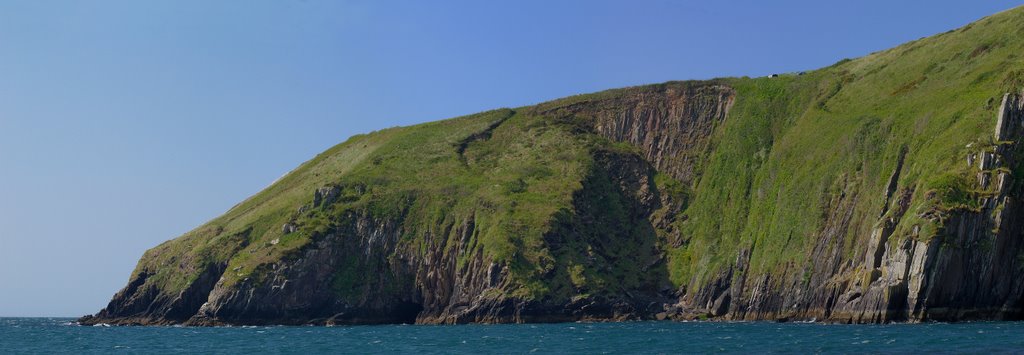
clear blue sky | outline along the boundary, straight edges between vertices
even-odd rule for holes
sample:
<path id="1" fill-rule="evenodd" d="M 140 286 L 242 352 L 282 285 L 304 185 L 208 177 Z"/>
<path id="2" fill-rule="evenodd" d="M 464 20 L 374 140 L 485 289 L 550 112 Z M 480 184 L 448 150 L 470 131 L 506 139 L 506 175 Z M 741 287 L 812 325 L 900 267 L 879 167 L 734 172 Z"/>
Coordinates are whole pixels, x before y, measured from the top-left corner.
<path id="1" fill-rule="evenodd" d="M 315 154 L 358 133 L 446 118 L 499 107 L 512 107 L 585 92 L 671 80 L 766 74 L 817 68 L 964 25 L 979 18 L 1017 5 L 1015 1 L 483 1 L 473 2 L 407 1 L 8 1 L 0 2 L 0 316 L 77 316 L 98 311 L 125 282 L 143 251 L 213 218 Z"/>

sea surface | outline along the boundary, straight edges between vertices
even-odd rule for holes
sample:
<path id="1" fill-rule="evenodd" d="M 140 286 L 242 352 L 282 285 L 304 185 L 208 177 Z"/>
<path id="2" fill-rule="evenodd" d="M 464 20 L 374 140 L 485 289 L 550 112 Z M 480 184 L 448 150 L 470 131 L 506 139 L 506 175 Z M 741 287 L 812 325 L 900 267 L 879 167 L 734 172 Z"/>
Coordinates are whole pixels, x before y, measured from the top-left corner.
<path id="1" fill-rule="evenodd" d="M 0 318 L 0 354 L 19 353 L 344 353 L 360 354 L 381 353 L 440 353 L 469 354 L 492 353 L 574 353 L 589 354 L 612 353 L 1017 353 L 1024 353 L 1024 322 L 932 323 L 926 324 L 860 325 L 750 322 L 746 323 L 697 322 L 648 322 L 433 326 L 411 325 L 316 327 L 131 327 L 76 326 L 71 318 Z"/>

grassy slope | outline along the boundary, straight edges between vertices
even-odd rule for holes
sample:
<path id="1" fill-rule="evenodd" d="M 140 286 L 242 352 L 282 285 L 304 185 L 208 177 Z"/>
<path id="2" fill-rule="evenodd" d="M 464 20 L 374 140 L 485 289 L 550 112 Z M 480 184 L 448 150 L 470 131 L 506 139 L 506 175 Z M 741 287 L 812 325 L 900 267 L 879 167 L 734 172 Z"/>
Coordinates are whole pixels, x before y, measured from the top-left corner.
<path id="1" fill-rule="evenodd" d="M 712 152 L 701 162 L 699 179 L 685 191 L 693 197 L 679 226 L 690 242 L 669 252 L 669 273 L 675 284 L 702 283 L 733 262 L 738 251 L 756 243 L 751 267 L 755 272 L 804 265 L 824 221 L 822 210 L 842 192 L 858 195 L 856 214 L 848 232 L 862 240 L 848 245 L 847 253 L 857 252 L 873 226 L 884 201 L 883 189 L 901 148 L 908 152 L 900 188 L 916 187 L 911 211 L 899 226 L 901 230 L 921 224 L 926 238 L 938 228 L 917 217 L 922 211 L 971 207 L 950 191 L 975 191 L 964 158 L 969 151 L 990 145 L 999 96 L 1023 82 L 1021 53 L 1024 33 L 1024 11 L 1016 10 L 989 17 L 963 29 L 941 34 L 799 76 L 719 79 L 737 90 L 737 100 L 726 122 L 715 133 Z M 312 236 L 328 229 L 344 211 L 360 210 L 383 216 L 404 211 L 406 240 L 415 242 L 426 233 L 441 234 L 444 226 L 474 218 L 478 227 L 472 243 L 494 259 L 512 261 L 524 295 L 537 296 L 564 285 L 543 285 L 535 278 L 551 265 L 575 265 L 570 262 L 554 263 L 541 238 L 558 210 L 570 207 L 573 192 L 579 190 L 592 161 L 592 149 L 631 149 L 571 130 L 573 125 L 530 116 L 524 109 L 492 111 L 470 116 L 356 136 L 314 158 L 263 191 L 188 234 L 149 250 L 138 268 L 160 271 L 149 281 L 171 296 L 181 290 L 208 261 L 229 261 L 228 282 L 249 276 L 260 264 L 283 258 L 307 244 Z M 298 213 L 299 207 L 311 202 L 314 189 L 331 184 L 344 186 L 343 202 L 328 209 Z M 457 147 L 467 138 L 504 119 L 489 139 L 471 141 L 460 157 Z M 621 89 L 559 100 L 567 103 L 590 97 L 618 95 Z M 280 226 L 294 218 L 301 230 L 284 236 Z M 585 273 L 577 268 L 568 271 L 577 283 Z M 936 199 L 923 198 L 928 191 L 940 191 Z"/>
<path id="2" fill-rule="evenodd" d="M 918 217 L 923 211 L 969 208 L 970 202 L 951 191 L 977 191 L 965 160 L 968 152 L 991 146 L 996 114 L 1003 93 L 1020 89 L 1020 75 L 1024 62 L 1017 56 L 1024 48 L 1024 10 L 1018 9 L 988 17 L 970 26 L 906 44 L 799 76 L 785 76 L 775 79 L 732 79 L 738 98 L 700 180 L 694 188 L 695 197 L 687 212 L 689 219 L 682 228 L 694 238 L 689 246 L 672 252 L 674 282 L 701 281 L 733 262 L 738 249 L 755 245 L 751 268 L 754 273 L 804 265 L 821 232 L 826 204 L 844 192 L 857 195 L 856 211 L 848 232 L 861 243 L 848 243 L 847 253 L 861 251 L 884 203 L 884 189 L 901 149 L 908 150 L 899 188 L 915 187 L 914 202 L 895 235 L 905 235 L 912 225 L 922 226 L 922 238 L 932 237 L 938 227 Z M 924 198 L 929 191 L 940 192 L 935 200 Z"/>
<path id="3" fill-rule="evenodd" d="M 158 272 L 150 281 L 168 295 L 174 295 L 196 278 L 204 263 L 229 261 L 226 279 L 229 284 L 252 274 L 263 264 L 286 258 L 342 221 L 345 212 L 356 211 L 380 218 L 404 219 L 403 240 L 413 243 L 423 242 L 425 234 L 444 236 L 448 226 L 474 218 L 477 230 L 470 243 L 495 260 L 510 261 L 522 283 L 532 286 L 521 291 L 523 296 L 543 291 L 548 286 L 537 283 L 529 276 L 543 272 L 553 257 L 542 245 L 542 237 L 557 210 L 571 209 L 572 193 L 579 189 L 591 162 L 590 150 L 605 146 L 614 150 L 614 144 L 594 136 L 571 134 L 569 125 L 517 114 L 513 110 L 503 109 L 449 120 L 387 130 L 354 137 L 307 162 L 265 190 L 233 208 L 224 215 L 177 239 L 165 243 L 147 252 L 137 268 Z M 343 190 L 341 201 L 326 208 L 298 212 L 301 206 L 311 204 L 314 190 L 325 185 L 340 185 Z M 503 122 L 486 139 L 466 140 L 499 121 Z M 299 226 L 299 232 L 284 234 L 281 227 L 290 220 Z M 239 253 L 232 253 L 243 239 L 248 244 Z M 459 148 L 464 142 L 466 147 L 460 155 Z"/>

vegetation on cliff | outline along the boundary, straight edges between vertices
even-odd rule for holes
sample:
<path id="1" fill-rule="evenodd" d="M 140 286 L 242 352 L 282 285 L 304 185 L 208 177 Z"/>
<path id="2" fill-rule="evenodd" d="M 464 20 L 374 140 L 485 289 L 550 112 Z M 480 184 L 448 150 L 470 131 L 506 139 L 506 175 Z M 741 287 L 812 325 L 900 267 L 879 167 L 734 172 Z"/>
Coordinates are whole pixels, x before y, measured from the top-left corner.
<path id="1" fill-rule="evenodd" d="M 928 318 L 910 313 L 914 301 L 899 292 L 933 295 L 934 306 L 971 308 L 972 291 L 914 291 L 913 275 L 896 277 L 898 252 L 907 245 L 955 245 L 956 234 L 949 221 L 980 215 L 971 243 L 997 242 L 1014 255 L 964 263 L 965 268 L 1013 259 L 1007 279 L 1019 274 L 1024 255 L 1019 243 L 1007 243 L 996 215 L 1008 207 L 999 197 L 1018 192 L 1017 138 L 994 136 L 1004 94 L 1024 90 L 1024 8 L 991 16 L 965 27 L 813 71 L 770 78 L 730 78 L 649 85 L 575 96 L 533 106 L 500 110 L 356 136 L 306 162 L 274 184 L 197 229 L 146 252 L 127 286 L 94 321 L 123 319 L 138 323 L 184 322 L 201 315 L 208 322 L 254 322 L 264 312 L 236 318 L 230 305 L 243 299 L 213 297 L 221 290 L 266 290 L 267 299 L 289 286 L 279 281 L 314 272 L 305 269 L 288 274 L 279 268 L 306 260 L 330 240 L 355 243 L 316 285 L 326 303 L 286 306 L 266 322 L 343 321 L 361 309 L 391 310 L 373 299 L 392 299 L 418 305 L 416 320 L 423 322 L 503 321 L 712 316 L 752 319 L 794 316 L 869 321 Z M 1021 317 L 1020 292 L 1016 283 L 1002 294 L 1002 317 Z M 860 303 L 876 286 L 892 289 L 877 304 Z M 941 272 L 936 261 L 906 262 L 923 268 L 918 273 Z M 882 318 L 855 318 L 854 312 L 883 312 Z M 931 260 L 949 259 L 940 251 L 929 251 Z M 959 318 L 994 316 L 980 311 Z M 1008 187 L 992 182 L 1007 175 Z"/>

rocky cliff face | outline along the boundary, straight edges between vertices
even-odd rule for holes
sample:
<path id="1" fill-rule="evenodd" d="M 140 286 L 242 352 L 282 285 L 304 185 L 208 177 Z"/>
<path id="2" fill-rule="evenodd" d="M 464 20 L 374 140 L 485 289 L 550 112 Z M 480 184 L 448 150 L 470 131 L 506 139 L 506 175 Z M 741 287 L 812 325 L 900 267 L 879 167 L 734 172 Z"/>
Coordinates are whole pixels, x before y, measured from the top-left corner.
<path id="1" fill-rule="evenodd" d="M 630 90 L 611 98 L 600 98 L 551 107 L 541 106 L 540 111 L 542 115 L 561 117 L 570 116 L 589 121 L 596 133 L 613 140 L 632 144 L 642 149 L 644 157 L 657 169 L 687 184 L 693 180 L 697 161 L 707 154 L 712 131 L 724 121 L 735 98 L 735 91 L 727 85 L 701 82 Z"/>
<path id="2" fill-rule="evenodd" d="M 211 264 L 170 303 L 153 296 L 160 294 L 156 288 L 143 288 L 149 273 L 138 274 L 101 313 L 80 319 L 80 323 L 221 325 L 226 324 L 287 324 L 470 323 L 544 322 L 589 319 L 640 319 L 656 311 L 668 299 L 657 291 L 666 284 L 664 273 L 647 269 L 661 260 L 650 216 L 657 210 L 674 205 L 669 196 L 661 196 L 653 180 L 654 169 L 641 157 L 633 153 L 598 150 L 591 170 L 573 200 L 573 209 L 562 209 L 544 239 L 563 267 L 580 263 L 588 267 L 631 268 L 641 262 L 649 273 L 635 288 L 606 290 L 592 289 L 585 296 L 577 292 L 587 287 L 584 281 L 569 281 L 570 275 L 550 264 L 541 281 L 573 284 L 575 296 L 534 299 L 514 295 L 519 285 L 509 278 L 509 264 L 493 261 L 474 247 L 473 235 L 479 233 L 473 217 L 459 223 L 444 223 L 439 234 L 426 234 L 422 245 L 412 245 L 402 238 L 404 225 L 409 222 L 404 214 L 388 218 L 375 217 L 371 211 L 349 212 L 328 232 L 314 236 L 314 241 L 299 252 L 263 266 L 251 276 L 232 283 L 222 276 L 235 271 L 222 264 Z M 315 190 L 310 208 L 325 208 L 337 192 L 328 187 Z M 640 244 L 630 252 L 618 247 L 632 243 Z M 604 208 L 611 207 L 622 213 L 611 215 Z"/>
<path id="3" fill-rule="evenodd" d="M 400 210 L 382 212 L 370 205 L 333 214 L 354 195 L 371 195 L 370 188 L 357 184 L 330 184 L 313 189 L 279 229 L 263 232 L 281 236 L 263 238 L 265 247 L 281 246 L 290 236 L 302 233 L 315 217 L 329 215 L 328 227 L 311 232 L 310 243 L 250 270 L 222 260 L 194 262 L 176 257 L 153 262 L 172 252 L 158 248 L 147 253 L 136 277 L 98 315 L 82 318 L 81 323 L 218 325 L 223 324 L 325 324 L 434 323 L 568 321 L 583 319 L 639 319 L 656 311 L 668 299 L 660 290 L 670 288 L 665 275 L 656 227 L 654 214 L 680 209 L 672 194 L 660 192 L 655 180 L 656 169 L 639 153 L 598 144 L 587 151 L 588 160 L 576 188 L 570 191 L 569 204 L 555 211 L 540 238 L 545 258 L 527 261 L 516 251 L 511 260 L 500 260 L 479 246 L 487 227 L 477 220 L 490 218 L 480 209 L 461 218 L 443 215 L 441 221 L 432 221 L 426 232 L 410 231 L 421 227 L 422 217 L 412 215 L 423 197 L 410 196 L 399 203 Z M 459 163 L 466 166 L 482 164 L 473 142 L 487 141 L 509 116 L 504 116 L 447 148 L 457 153 Z M 192 274 L 173 302 L 163 300 L 165 291 L 149 277 L 178 264 L 183 274 Z M 239 235 L 242 243 L 229 253 L 248 258 L 263 252 L 248 244 L 256 242 L 251 228 Z M 524 273 L 553 289 L 534 295 L 523 283 Z M 631 282 L 621 282 L 613 276 L 600 274 L 610 269 L 630 273 Z M 558 124 L 561 130 L 594 129 L 588 124 Z M 521 178 L 502 189 L 527 190 Z M 665 115 L 686 112 L 678 108 L 674 113 L 661 112 L 652 120 L 669 120 Z M 646 98 L 657 105 L 665 105 L 666 96 Z"/>
<path id="4" fill-rule="evenodd" d="M 912 226 L 902 234 L 896 233 L 896 227 L 909 211 L 914 188 L 899 180 L 907 152 L 902 152 L 886 186 L 884 203 L 863 254 L 842 254 L 841 232 L 847 229 L 854 207 L 847 201 L 858 197 L 844 195 L 830 204 L 825 225 L 810 256 L 811 273 L 792 272 L 748 274 L 749 253 L 739 253 L 734 267 L 715 283 L 703 286 L 695 295 L 682 297 L 676 310 L 681 317 L 692 317 L 694 312 L 738 320 L 786 319 L 860 323 L 873 323 L 897 321 L 952 321 L 974 319 L 1020 319 L 1023 315 L 1024 277 L 1024 231 L 1019 223 L 1024 218 L 1016 200 L 1021 194 L 1020 182 L 1009 175 L 1008 168 L 1018 168 L 1024 121 L 1024 110 L 1020 94 L 1005 94 L 999 109 L 993 146 L 976 148 L 962 159 L 976 171 L 976 185 L 981 191 L 972 191 L 965 197 L 976 203 L 973 208 L 961 207 L 945 211 L 929 210 L 921 212 L 921 217 L 941 224 L 941 229 L 931 238 L 923 239 L 918 225 Z"/>
<path id="5" fill-rule="evenodd" d="M 1024 9 L 990 17 L 967 27 L 801 75 L 665 83 L 571 97 L 529 107 L 507 109 L 358 136 L 314 158 L 266 189 L 192 232 L 146 252 L 126 287 L 98 314 L 80 319 L 82 324 L 270 324 L 483 323 L 645 319 L 800 320 L 858 323 L 1024 318 L 1024 211 L 1019 206 L 1024 190 L 1018 171 L 1024 171 L 1024 65 L 1014 58 L 1024 47 L 1019 38 Z"/>

